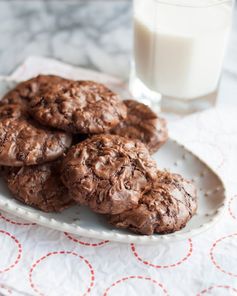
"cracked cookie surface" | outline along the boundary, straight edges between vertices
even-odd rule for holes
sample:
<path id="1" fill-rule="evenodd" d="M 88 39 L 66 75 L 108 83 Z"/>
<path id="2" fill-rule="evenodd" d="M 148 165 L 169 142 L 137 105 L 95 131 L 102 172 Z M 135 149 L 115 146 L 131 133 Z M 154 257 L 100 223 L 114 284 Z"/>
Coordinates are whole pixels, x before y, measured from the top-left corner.
<path id="1" fill-rule="evenodd" d="M 25 116 L 25 115 L 21 107 L 22 106 L 18 104 L 14 104 L 12 103 L 10 104 L 0 104 L 0 120 L 6 118 L 20 118 Z"/>
<path id="2" fill-rule="evenodd" d="M 61 160 L 56 161 L 52 162 L 41 165 L 32 166 L 28 167 L 14 168 L 5 168 L 4 178 L 10 191 L 11 191 L 15 198 L 26 204 L 37 208 L 43 211 L 48 212 L 59 212 L 67 208 L 75 203 L 69 196 L 67 188 L 63 184 L 60 179 L 60 172 Z"/>
<path id="3" fill-rule="evenodd" d="M 127 107 L 127 118 L 119 123 L 119 124 L 110 131 L 110 133 L 115 134 L 126 137 L 132 139 L 137 139 L 144 143 L 149 149 L 150 153 L 154 153 L 167 141 L 168 137 L 168 133 L 165 119 L 159 117 L 147 106 L 134 100 L 125 100 L 124 103 Z"/>
<path id="4" fill-rule="evenodd" d="M 54 160 L 63 154 L 71 144 L 71 136 L 63 132 L 50 130 L 45 128 L 43 128 L 36 123 L 30 120 L 22 118 L 6 118 L 0 120 L 0 165 L 11 166 L 18 166 L 40 164 L 49 161 Z"/>
<path id="5" fill-rule="evenodd" d="M 35 96 L 31 101 L 30 107 L 31 105 L 30 111 L 33 117 L 42 124 L 62 129 L 71 133 L 92 134 L 102 133 L 108 131 L 126 117 L 127 113 L 126 107 L 117 94 L 116 94 L 102 84 L 91 81 L 72 81 L 68 84 L 62 85 L 62 87 L 58 87 L 57 84 L 52 86 L 50 89 L 42 92 L 39 96 Z"/>
<path id="6" fill-rule="evenodd" d="M 148 185 L 151 180 L 156 177 L 156 163 L 151 158 L 149 152 L 143 143 L 114 135 L 96 135 L 72 147 L 69 151 L 63 162 L 62 169 L 62 179 L 64 183 L 68 188 L 72 197 L 80 204 L 89 206 L 94 211 L 100 213 L 120 213 L 137 205 L 141 195 Z"/>
<path id="7" fill-rule="evenodd" d="M 154 233 L 164 234 L 174 232 L 182 229 L 195 213 L 197 209 L 197 196 L 196 189 L 193 183 L 179 175 L 166 172 L 158 172 L 156 180 L 151 183 L 151 188 L 146 191 L 140 200 L 138 206 L 117 215 L 112 215 L 108 217 L 109 223 L 119 228 L 129 229 L 136 233 L 150 235 Z"/>
<path id="8" fill-rule="evenodd" d="M 58 76 L 54 75 L 38 75 L 38 76 L 20 83 L 16 85 L 13 89 L 6 93 L 0 102 L 0 106 L 7 104 L 16 104 L 20 106 L 23 114 L 27 113 L 28 109 L 28 105 L 33 97 L 38 94 L 40 94 L 41 91 L 45 91 L 50 88 L 53 84 L 57 84 L 59 85 L 65 83 L 67 83 L 68 80 Z"/>

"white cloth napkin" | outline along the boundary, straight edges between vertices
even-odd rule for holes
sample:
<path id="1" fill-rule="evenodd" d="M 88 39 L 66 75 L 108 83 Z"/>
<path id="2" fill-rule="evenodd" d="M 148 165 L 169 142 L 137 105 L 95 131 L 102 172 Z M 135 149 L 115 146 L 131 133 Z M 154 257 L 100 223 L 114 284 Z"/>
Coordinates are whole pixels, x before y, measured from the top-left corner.
<path id="1" fill-rule="evenodd" d="M 28 223 L 6 213 L 2 212 L 0 216 L 0 295 L 45 295 L 49 296 L 80 295 L 146 295 L 171 295 L 175 296 L 206 295 L 237 295 L 237 177 L 236 173 L 237 163 L 237 108 L 232 108 L 210 110 L 187 117 L 170 125 L 170 134 L 193 151 L 215 169 L 225 182 L 228 194 L 229 204 L 225 214 L 221 221 L 208 231 L 195 237 L 182 241 L 166 244 L 159 244 L 155 246 L 142 246 L 130 244 L 122 244 L 78 237 Z M 15 79 L 26 79 L 39 73 L 50 73 L 59 74 L 73 78 L 93 78 L 94 73 L 90 73 L 52 60 L 40 58 L 29 58 L 11 77 Z M 115 84 L 120 81 L 106 76 L 109 82 Z"/>

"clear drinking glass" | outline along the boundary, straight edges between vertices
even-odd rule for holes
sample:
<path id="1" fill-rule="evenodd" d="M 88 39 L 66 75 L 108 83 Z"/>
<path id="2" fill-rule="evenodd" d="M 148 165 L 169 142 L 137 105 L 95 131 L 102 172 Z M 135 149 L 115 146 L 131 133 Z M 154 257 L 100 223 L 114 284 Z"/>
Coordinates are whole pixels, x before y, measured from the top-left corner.
<path id="1" fill-rule="evenodd" d="M 134 0 L 134 56 L 131 73 L 130 82 L 130 90 L 134 97 L 143 102 L 155 108 L 170 112 L 181 113 L 188 113 L 206 108 L 215 104 L 218 94 L 218 89 L 223 61 L 225 51 L 231 26 L 231 24 L 234 1 L 230 0 Z"/>

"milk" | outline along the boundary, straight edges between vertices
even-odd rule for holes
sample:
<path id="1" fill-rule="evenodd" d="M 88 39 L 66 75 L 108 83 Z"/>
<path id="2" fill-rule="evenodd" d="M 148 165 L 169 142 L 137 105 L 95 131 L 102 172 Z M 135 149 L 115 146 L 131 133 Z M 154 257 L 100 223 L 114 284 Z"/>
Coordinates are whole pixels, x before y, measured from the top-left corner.
<path id="1" fill-rule="evenodd" d="M 178 98 L 187 100 L 203 96 L 216 91 L 220 76 L 225 49 L 231 25 L 231 17 L 232 9 L 231 5 L 226 4 L 200 8 L 172 6 L 173 5 L 157 5 L 156 0 L 134 0 L 134 50 L 136 74 L 147 87 L 166 96 Z M 208 0 L 204 3 L 207 4 Z"/>

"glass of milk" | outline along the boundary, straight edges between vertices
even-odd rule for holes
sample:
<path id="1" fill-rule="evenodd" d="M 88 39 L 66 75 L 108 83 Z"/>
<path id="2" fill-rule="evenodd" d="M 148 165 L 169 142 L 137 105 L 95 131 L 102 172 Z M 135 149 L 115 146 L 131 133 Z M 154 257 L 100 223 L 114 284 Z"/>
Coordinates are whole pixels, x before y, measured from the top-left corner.
<path id="1" fill-rule="evenodd" d="M 134 0 L 134 59 L 131 73 L 130 84 L 130 90 L 134 97 L 143 102 L 149 105 L 160 108 L 164 111 L 179 113 L 188 113 L 206 108 L 215 104 L 218 93 L 218 87 L 220 79 L 223 60 L 231 25 L 232 13 L 234 4 L 232 0 Z"/>

